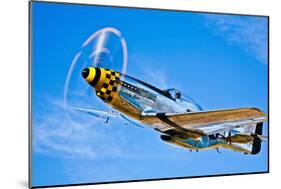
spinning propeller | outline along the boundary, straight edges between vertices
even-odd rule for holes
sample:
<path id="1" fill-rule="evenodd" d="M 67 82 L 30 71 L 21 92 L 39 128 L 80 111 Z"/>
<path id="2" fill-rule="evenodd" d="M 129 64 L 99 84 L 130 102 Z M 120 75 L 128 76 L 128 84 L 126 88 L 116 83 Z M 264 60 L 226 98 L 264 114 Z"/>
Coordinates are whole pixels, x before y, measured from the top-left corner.
<path id="1" fill-rule="evenodd" d="M 63 100 L 63 105 L 66 115 L 69 119 L 73 119 L 69 114 L 74 107 L 91 107 L 104 109 L 109 107 L 101 107 L 106 106 L 97 99 L 93 93 L 93 88 L 89 87 L 89 85 L 81 85 L 81 83 L 84 83 L 83 79 L 81 75 L 82 70 L 87 67 L 99 67 L 108 69 L 112 69 L 120 73 L 125 74 L 127 67 L 127 57 L 128 55 L 126 42 L 120 31 L 114 28 L 109 27 L 103 28 L 95 32 L 86 39 L 82 44 L 79 51 L 75 55 L 71 63 L 65 80 Z M 106 118 L 106 122 L 108 122 L 110 118 Z"/>

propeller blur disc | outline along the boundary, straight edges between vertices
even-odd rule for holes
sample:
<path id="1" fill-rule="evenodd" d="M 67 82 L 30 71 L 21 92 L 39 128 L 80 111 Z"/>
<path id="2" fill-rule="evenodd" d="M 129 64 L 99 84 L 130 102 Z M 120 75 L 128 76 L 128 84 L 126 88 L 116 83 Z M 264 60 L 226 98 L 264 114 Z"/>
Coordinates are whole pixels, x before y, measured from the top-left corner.
<path id="1" fill-rule="evenodd" d="M 69 105 L 73 106 L 77 106 L 79 104 L 83 105 L 83 99 L 89 100 L 91 94 L 91 98 L 93 98 L 93 94 L 88 92 L 89 90 L 89 85 L 83 85 L 84 81 L 81 76 L 81 72 L 84 68 L 89 67 L 100 67 L 114 70 L 124 74 L 126 73 L 127 65 L 127 57 L 128 55 L 126 42 L 120 31 L 114 28 L 110 27 L 106 27 L 99 30 L 95 32 L 86 39 L 83 43 L 79 51 L 75 55 L 70 65 L 66 78 L 64 88 L 63 102 L 64 110 L 66 110 Z M 77 99 L 81 99 L 78 102 Z"/>

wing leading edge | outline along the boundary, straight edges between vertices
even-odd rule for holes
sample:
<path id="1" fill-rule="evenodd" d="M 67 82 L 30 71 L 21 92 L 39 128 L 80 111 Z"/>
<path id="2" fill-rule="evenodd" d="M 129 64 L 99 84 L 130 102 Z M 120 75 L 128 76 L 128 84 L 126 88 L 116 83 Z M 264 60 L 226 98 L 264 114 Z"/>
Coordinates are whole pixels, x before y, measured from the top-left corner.
<path id="1" fill-rule="evenodd" d="M 254 108 L 242 108 L 238 109 L 233 109 L 221 110 L 209 111 L 181 113 L 142 113 L 142 119 L 152 124 L 156 123 L 157 125 L 162 124 L 163 126 L 161 131 L 167 131 L 165 130 L 175 129 L 191 131 L 196 132 L 202 134 L 208 135 L 224 131 L 227 131 L 232 129 L 250 125 L 254 125 L 258 123 L 266 121 L 267 117 L 263 112 L 258 109 Z"/>

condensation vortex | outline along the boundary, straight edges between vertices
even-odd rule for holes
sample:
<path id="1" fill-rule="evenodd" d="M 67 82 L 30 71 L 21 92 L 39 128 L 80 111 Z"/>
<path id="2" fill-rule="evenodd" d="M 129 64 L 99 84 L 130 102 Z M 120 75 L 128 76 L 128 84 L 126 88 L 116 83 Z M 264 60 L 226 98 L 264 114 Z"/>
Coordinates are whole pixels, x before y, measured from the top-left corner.
<path id="1" fill-rule="evenodd" d="M 105 34 L 110 34 L 108 33 L 115 35 L 120 41 L 122 48 L 123 57 L 121 74 L 125 74 L 126 73 L 127 65 L 127 59 L 128 55 L 126 42 L 120 31 L 114 28 L 110 27 L 106 27 L 99 30 L 93 33 L 88 39 L 84 41 L 79 52 L 75 54 L 75 55 L 72 61 L 66 77 L 64 88 L 63 99 L 63 106 L 65 111 L 68 106 L 68 98 L 69 86 L 72 75 L 74 70 L 78 65 L 79 61 L 78 62 L 79 58 L 83 55 L 83 48 L 87 47 L 90 43 L 97 39 L 97 47 L 90 53 L 89 58 L 93 58 L 94 56 L 94 62 L 97 63 L 101 60 L 96 56 L 95 55 L 101 52 L 107 54 L 111 53 L 109 49 L 103 47 L 103 43 L 104 44 L 106 39 Z M 85 62 L 81 65 L 84 66 Z"/>

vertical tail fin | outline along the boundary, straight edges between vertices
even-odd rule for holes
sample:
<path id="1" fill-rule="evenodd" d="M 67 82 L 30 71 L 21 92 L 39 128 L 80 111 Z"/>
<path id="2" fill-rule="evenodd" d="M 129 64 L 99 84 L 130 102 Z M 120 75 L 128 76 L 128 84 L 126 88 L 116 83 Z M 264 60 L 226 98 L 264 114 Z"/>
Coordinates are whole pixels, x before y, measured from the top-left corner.
<path id="1" fill-rule="evenodd" d="M 262 142 L 260 138 L 258 137 L 254 137 L 252 150 L 251 154 L 258 154 L 260 152 L 261 148 L 261 142 Z M 262 135 L 262 133 L 263 123 L 261 123 L 263 122 L 259 123 L 256 125 L 255 134 L 258 135 Z"/>
<path id="2" fill-rule="evenodd" d="M 251 125 L 236 129 L 236 131 L 239 131 L 240 133 L 233 136 L 232 136 L 231 140 L 226 147 L 226 148 L 230 148 L 230 149 L 246 153 L 247 154 L 256 154 L 260 153 L 262 140 L 266 140 L 266 137 L 262 136 L 262 131 L 263 123 L 261 122 L 262 123 L 258 123 L 255 125 Z"/>

